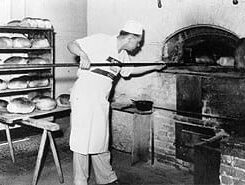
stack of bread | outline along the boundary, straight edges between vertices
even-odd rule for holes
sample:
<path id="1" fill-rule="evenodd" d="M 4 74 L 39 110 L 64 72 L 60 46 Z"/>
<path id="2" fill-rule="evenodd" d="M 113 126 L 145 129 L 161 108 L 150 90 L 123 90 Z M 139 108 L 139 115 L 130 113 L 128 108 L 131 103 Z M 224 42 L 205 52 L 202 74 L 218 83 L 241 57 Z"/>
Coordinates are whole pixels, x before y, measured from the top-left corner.
<path id="1" fill-rule="evenodd" d="M 20 20 L 13 20 L 7 23 L 7 26 L 22 27 L 26 27 L 30 28 L 28 27 L 37 28 L 45 28 L 50 29 L 52 28 L 52 24 L 51 24 L 50 20 L 46 19 L 36 18 L 27 17 Z"/>

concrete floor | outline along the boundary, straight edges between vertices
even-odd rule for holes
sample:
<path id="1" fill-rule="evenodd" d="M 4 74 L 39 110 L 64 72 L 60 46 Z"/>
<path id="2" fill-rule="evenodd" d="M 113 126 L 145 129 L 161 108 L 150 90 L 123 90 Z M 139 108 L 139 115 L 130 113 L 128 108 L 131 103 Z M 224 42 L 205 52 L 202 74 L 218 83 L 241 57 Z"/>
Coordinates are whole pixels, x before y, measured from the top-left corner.
<path id="1" fill-rule="evenodd" d="M 152 166 L 150 162 L 144 163 L 138 163 L 131 167 L 130 160 L 130 155 L 126 153 L 112 150 L 112 165 L 123 184 L 128 185 L 158 185 L 163 184 L 168 185 L 172 184 L 181 185 L 191 185 L 193 181 L 192 175 L 186 171 L 181 170 L 171 166 L 161 163 L 157 162 Z M 16 163 L 12 163 L 11 159 L 9 155 L 1 156 L 0 161 L 0 185 L 30 185 L 32 181 L 33 171 L 34 170 L 37 153 L 37 151 L 32 152 L 22 152 L 16 154 Z M 60 184 L 58 178 L 57 172 L 54 163 L 51 152 L 48 150 L 46 157 L 41 173 L 38 180 L 38 185 L 56 185 Z M 65 182 L 62 184 L 67 185 L 72 185 L 72 154 L 67 145 L 58 146 L 58 150 Z M 93 177 L 93 173 L 91 173 L 91 177 L 89 181 L 89 185 L 94 185 L 96 184 Z"/>

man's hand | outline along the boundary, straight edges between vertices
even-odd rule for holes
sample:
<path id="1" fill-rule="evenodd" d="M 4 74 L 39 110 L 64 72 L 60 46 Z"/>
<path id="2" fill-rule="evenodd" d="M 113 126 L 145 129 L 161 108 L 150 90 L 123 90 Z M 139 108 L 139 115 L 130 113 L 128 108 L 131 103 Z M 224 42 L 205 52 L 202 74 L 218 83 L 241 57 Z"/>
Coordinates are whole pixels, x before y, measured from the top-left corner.
<path id="1" fill-rule="evenodd" d="M 157 61 L 155 62 L 163 65 L 157 65 L 155 66 L 155 70 L 160 71 L 166 68 L 167 67 L 165 63 L 162 61 Z"/>
<path id="2" fill-rule="evenodd" d="M 89 69 L 90 67 L 91 62 L 90 61 L 87 55 L 83 54 L 81 55 L 80 56 L 80 62 L 79 67 L 82 69 Z"/>

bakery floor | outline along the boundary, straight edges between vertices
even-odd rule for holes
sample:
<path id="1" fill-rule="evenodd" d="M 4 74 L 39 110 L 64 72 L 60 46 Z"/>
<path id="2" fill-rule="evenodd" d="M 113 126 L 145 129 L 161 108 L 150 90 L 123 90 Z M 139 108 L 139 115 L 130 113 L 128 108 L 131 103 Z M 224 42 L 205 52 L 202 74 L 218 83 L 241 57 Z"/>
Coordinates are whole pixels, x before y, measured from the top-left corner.
<path id="1" fill-rule="evenodd" d="M 193 179 L 192 175 L 188 172 L 184 170 L 180 169 L 161 163 L 157 162 L 153 165 L 150 164 L 150 162 L 144 163 L 138 163 L 132 166 L 131 167 L 130 160 L 130 154 L 122 152 L 116 150 L 112 150 L 112 165 L 121 181 L 122 184 L 129 185 L 168 185 L 172 184 L 181 185 L 189 185 L 193 184 Z M 22 151 L 21 153 L 17 153 L 15 157 L 16 161 L 13 164 L 9 155 L 1 156 L 0 161 L 0 185 L 30 185 L 31 183 L 37 155 L 37 152 L 28 152 Z M 48 150 L 38 181 L 37 185 L 54 185 L 59 184 L 58 175 L 54 163 L 51 152 Z M 64 177 L 64 181 L 63 185 L 72 185 L 72 153 L 69 149 L 67 145 L 63 145 L 57 147 Z M 89 185 L 96 185 L 93 177 L 93 173 L 91 173 L 91 177 L 89 181 Z"/>

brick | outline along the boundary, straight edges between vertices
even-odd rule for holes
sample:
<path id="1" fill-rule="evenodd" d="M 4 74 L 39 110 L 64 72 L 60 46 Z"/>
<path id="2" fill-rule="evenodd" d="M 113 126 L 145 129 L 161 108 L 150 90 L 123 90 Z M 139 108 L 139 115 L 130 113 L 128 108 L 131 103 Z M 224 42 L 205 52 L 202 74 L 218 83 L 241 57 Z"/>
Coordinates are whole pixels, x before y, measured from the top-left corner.
<path id="1" fill-rule="evenodd" d="M 235 158 L 234 163 L 234 167 L 237 167 L 245 170 L 245 159 Z"/>
<path id="2" fill-rule="evenodd" d="M 223 175 L 222 176 L 221 174 L 220 179 L 221 184 L 225 185 L 229 185 L 233 184 L 233 179 L 230 177 Z"/>

